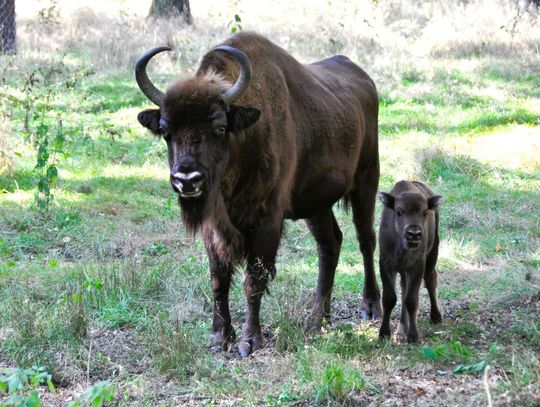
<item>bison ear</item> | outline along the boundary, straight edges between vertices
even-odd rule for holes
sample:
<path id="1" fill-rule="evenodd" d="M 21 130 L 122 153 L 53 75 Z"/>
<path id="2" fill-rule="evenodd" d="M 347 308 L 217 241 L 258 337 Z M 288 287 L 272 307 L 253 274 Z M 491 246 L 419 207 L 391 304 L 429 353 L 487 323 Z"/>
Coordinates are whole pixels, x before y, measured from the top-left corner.
<path id="1" fill-rule="evenodd" d="M 442 201 L 442 196 L 438 195 L 435 195 L 428 198 L 428 209 L 436 209 Z"/>
<path id="2" fill-rule="evenodd" d="M 143 111 L 138 114 L 137 118 L 140 124 L 148 129 L 152 132 L 157 135 L 161 135 L 160 124 L 160 117 L 161 117 L 159 109 L 148 109 Z"/>
<path id="3" fill-rule="evenodd" d="M 384 192 L 380 192 L 382 193 L 379 193 L 379 199 L 383 204 L 386 207 L 390 209 L 394 209 L 394 206 L 395 200 L 394 196 L 389 193 Z"/>
<path id="4" fill-rule="evenodd" d="M 227 119 L 229 130 L 233 133 L 237 133 L 247 128 L 255 123 L 259 119 L 261 112 L 258 108 L 248 107 L 235 106 L 233 105 L 227 115 Z"/>

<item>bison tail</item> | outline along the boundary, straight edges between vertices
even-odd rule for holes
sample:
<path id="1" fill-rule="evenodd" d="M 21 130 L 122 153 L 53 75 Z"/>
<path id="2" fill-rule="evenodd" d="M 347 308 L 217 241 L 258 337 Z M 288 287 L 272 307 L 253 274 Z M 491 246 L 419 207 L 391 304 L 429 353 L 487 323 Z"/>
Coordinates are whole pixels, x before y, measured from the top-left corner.
<path id="1" fill-rule="evenodd" d="M 343 209 L 347 212 L 349 212 L 351 205 L 351 201 L 349 193 L 346 193 L 338 203 L 338 206 Z"/>

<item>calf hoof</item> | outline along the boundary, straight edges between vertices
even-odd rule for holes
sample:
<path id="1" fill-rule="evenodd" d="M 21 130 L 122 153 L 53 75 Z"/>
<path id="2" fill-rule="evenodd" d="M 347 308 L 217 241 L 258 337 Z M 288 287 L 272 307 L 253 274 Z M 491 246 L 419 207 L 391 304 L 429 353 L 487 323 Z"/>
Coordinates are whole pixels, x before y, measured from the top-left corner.
<path id="1" fill-rule="evenodd" d="M 405 342 L 408 336 L 407 333 L 407 328 L 404 324 L 400 322 L 397 328 L 396 333 L 396 341 L 400 343 Z"/>
<path id="2" fill-rule="evenodd" d="M 362 319 L 375 320 L 381 319 L 382 314 L 382 309 L 380 304 L 380 300 L 363 299 L 360 309 Z"/>
<path id="3" fill-rule="evenodd" d="M 213 332 L 210 338 L 210 346 L 211 350 L 216 352 L 227 351 L 233 347 L 236 337 L 235 330 L 231 327 L 227 328 L 224 328 L 220 330 Z"/>

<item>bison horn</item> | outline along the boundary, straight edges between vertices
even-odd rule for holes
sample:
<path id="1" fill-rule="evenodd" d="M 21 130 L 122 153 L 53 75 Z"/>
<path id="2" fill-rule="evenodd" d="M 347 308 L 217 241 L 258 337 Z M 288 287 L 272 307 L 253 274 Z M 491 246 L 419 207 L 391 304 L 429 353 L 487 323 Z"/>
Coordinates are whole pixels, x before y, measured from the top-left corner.
<path id="1" fill-rule="evenodd" d="M 164 93 L 155 87 L 155 86 L 150 80 L 146 72 L 146 67 L 151 58 L 162 51 L 170 51 L 171 47 L 163 46 L 151 49 L 142 54 L 137 61 L 135 67 L 135 75 L 137 83 L 144 95 L 151 101 L 158 106 L 161 107 L 164 97 Z"/>
<path id="2" fill-rule="evenodd" d="M 252 74 L 252 67 L 249 59 L 245 53 L 233 47 L 223 45 L 213 48 L 213 51 L 223 51 L 233 56 L 240 64 L 240 73 L 236 82 L 233 86 L 223 93 L 223 98 L 226 103 L 230 105 L 240 98 L 248 88 Z"/>

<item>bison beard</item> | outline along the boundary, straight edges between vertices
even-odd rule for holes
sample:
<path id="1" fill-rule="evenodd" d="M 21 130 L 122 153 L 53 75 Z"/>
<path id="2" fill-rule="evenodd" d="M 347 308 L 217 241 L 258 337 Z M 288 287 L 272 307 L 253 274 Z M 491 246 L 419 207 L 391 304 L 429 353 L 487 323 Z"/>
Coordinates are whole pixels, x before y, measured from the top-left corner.
<path id="1" fill-rule="evenodd" d="M 193 237 L 200 228 L 203 223 L 207 206 L 206 203 L 202 203 L 200 199 L 184 199 L 179 196 L 178 200 L 181 210 L 182 217 L 184 226 L 188 234 Z"/>
<path id="2" fill-rule="evenodd" d="M 188 234 L 194 236 L 199 229 L 207 248 L 212 248 L 213 251 L 224 264 L 234 265 L 241 261 L 245 256 L 244 251 L 244 241 L 241 233 L 231 223 L 222 197 L 214 188 L 206 199 L 183 199 L 179 196 L 179 202 L 181 210 L 184 226 Z"/>

